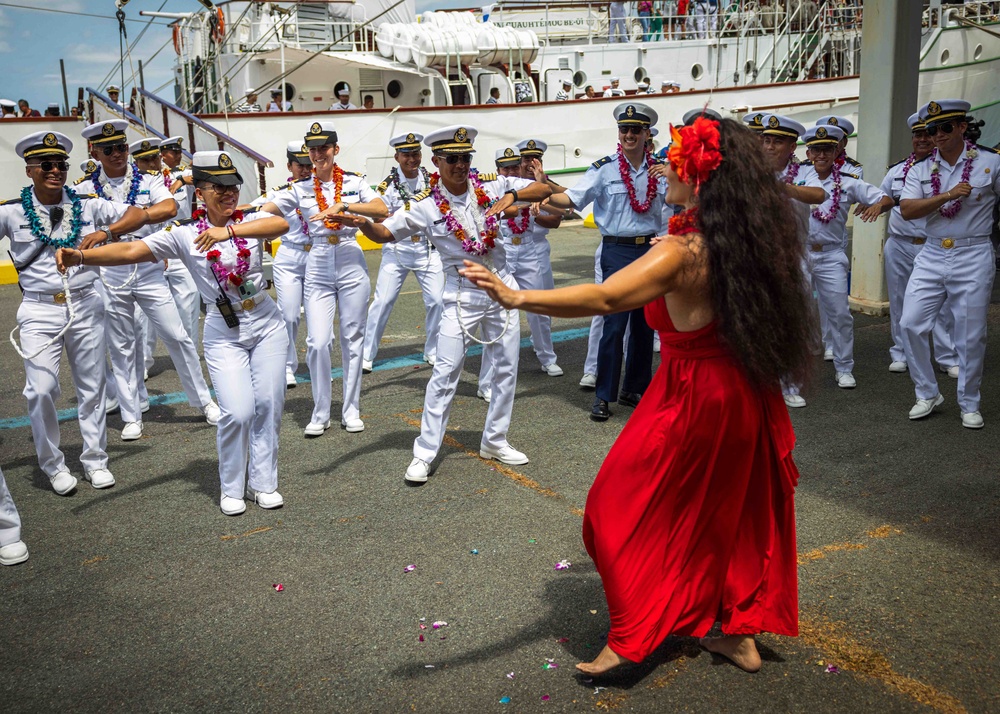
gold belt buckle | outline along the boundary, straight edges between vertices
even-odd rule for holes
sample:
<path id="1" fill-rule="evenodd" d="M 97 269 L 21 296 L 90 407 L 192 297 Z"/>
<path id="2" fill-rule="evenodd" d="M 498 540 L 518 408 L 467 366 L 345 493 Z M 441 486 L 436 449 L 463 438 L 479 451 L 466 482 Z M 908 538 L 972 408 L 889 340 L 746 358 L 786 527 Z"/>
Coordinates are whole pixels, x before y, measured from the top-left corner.
<path id="1" fill-rule="evenodd" d="M 645 244 L 646 240 L 647 239 L 643 236 L 644 237 L 636 237 L 635 240 L 635 245 L 641 245 Z"/>
<path id="2" fill-rule="evenodd" d="M 419 235 L 415 235 L 410 237 L 411 242 L 416 243 L 420 242 L 421 238 Z"/>
<path id="3" fill-rule="evenodd" d="M 951 238 L 947 238 L 941 241 L 941 247 L 947 249 L 954 247 L 955 241 Z"/>
<path id="4" fill-rule="evenodd" d="M 62 304 L 66 303 L 66 296 L 65 292 L 58 292 L 53 297 L 53 302 L 56 304 Z"/>
<path id="5" fill-rule="evenodd" d="M 822 252 L 823 246 L 820 244 L 811 244 L 810 249 L 813 252 Z"/>
<path id="6" fill-rule="evenodd" d="M 305 244 L 303 247 L 304 252 L 310 252 L 312 247 L 312 244 Z"/>
<path id="7" fill-rule="evenodd" d="M 340 237 L 336 235 L 331 235 L 327 237 L 328 244 L 337 245 L 340 241 Z"/>
<path id="8" fill-rule="evenodd" d="M 522 241 L 521 237 L 517 236 L 512 237 L 512 244 L 516 246 L 521 245 Z"/>
<path id="9" fill-rule="evenodd" d="M 926 240 L 925 238 L 917 238 L 913 239 L 913 244 L 916 245 L 921 245 L 925 244 Z"/>
<path id="10" fill-rule="evenodd" d="M 249 311 L 253 309 L 256 305 L 256 304 L 252 298 L 247 298 L 242 301 L 242 306 L 245 311 Z"/>

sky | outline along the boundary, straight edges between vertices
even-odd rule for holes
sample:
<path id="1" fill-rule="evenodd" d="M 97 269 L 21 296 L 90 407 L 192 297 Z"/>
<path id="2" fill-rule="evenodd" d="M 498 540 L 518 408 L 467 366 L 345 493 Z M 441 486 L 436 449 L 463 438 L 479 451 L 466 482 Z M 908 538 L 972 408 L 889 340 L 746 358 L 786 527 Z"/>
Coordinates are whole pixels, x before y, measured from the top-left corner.
<path id="1" fill-rule="evenodd" d="M 0 81 L 0 97 L 14 100 L 27 99 L 31 107 L 43 112 L 50 101 L 64 104 L 59 60 L 64 59 L 70 104 L 75 104 L 78 87 L 104 88 L 108 83 L 121 84 L 121 74 L 117 72 L 113 80 L 107 76 L 119 58 L 119 31 L 114 0 L 0 0 L 0 66 L 4 67 Z M 166 84 L 161 93 L 168 99 L 173 98 L 172 69 L 174 57 L 168 20 L 154 20 L 132 52 L 133 67 L 138 75 L 138 60 L 142 60 L 146 89 L 153 91 Z M 130 0 L 124 8 L 129 43 L 133 42 L 150 20 L 139 15 L 139 11 L 188 12 L 200 10 L 202 6 L 195 0 Z M 416 0 L 416 11 L 478 6 L 478 0 Z M 125 86 L 131 86 L 131 71 L 126 63 Z"/>

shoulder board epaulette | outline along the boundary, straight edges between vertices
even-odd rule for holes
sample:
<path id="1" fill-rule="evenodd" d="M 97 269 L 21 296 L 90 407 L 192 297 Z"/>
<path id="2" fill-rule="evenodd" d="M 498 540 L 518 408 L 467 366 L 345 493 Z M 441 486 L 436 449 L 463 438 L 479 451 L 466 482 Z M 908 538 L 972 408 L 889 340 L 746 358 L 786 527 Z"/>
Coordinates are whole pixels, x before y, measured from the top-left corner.
<path id="1" fill-rule="evenodd" d="M 250 215 L 259 212 L 263 206 L 251 206 L 242 211 L 244 215 Z"/>
<path id="2" fill-rule="evenodd" d="M 342 170 L 344 175 L 356 176 L 360 177 L 364 175 L 363 174 L 356 172 L 346 170 Z"/>
<path id="3" fill-rule="evenodd" d="M 100 197 L 95 193 L 77 193 L 77 197 L 81 199 L 96 199 Z"/>
<path id="4" fill-rule="evenodd" d="M 311 182 L 312 180 L 312 176 L 307 176 L 300 179 L 292 181 L 289 185 L 300 183 L 308 181 Z"/>
<path id="5" fill-rule="evenodd" d="M 427 188 L 412 196 L 411 201 L 419 201 L 425 199 L 431 195 L 431 188 Z"/>
<path id="6" fill-rule="evenodd" d="M 374 189 L 380 194 L 385 194 L 388 188 L 388 186 L 391 180 L 391 176 L 388 176 L 380 183 Z"/>
<path id="7" fill-rule="evenodd" d="M 863 165 L 855 159 L 846 155 L 845 159 L 845 163 L 849 164 L 856 167 L 862 167 Z"/>
<path id="8" fill-rule="evenodd" d="M 850 177 L 855 179 L 860 181 L 860 177 L 856 174 L 844 171 L 840 171 L 840 175 Z"/>
<path id="9" fill-rule="evenodd" d="M 5 205 L 17 204 L 21 203 L 21 199 L 19 198 L 15 198 L 17 199 L 9 199 L 1 201 L 0 202 L 0 206 Z"/>
<path id="10" fill-rule="evenodd" d="M 887 170 L 889 170 L 905 162 L 907 160 L 905 159 L 898 161 L 893 164 L 887 166 Z"/>
<path id="11" fill-rule="evenodd" d="M 285 184 L 272 188 L 271 193 L 286 190 L 293 184 L 290 182 Z"/>
<path id="12" fill-rule="evenodd" d="M 988 152 L 994 154 L 1000 154 L 1000 150 L 996 148 L 980 145 L 977 144 L 977 148 Z"/>
<path id="13" fill-rule="evenodd" d="M 74 186 L 82 183 L 85 181 L 89 180 L 90 176 L 89 175 L 85 175 L 85 176 L 79 178 L 74 181 L 73 184 Z"/>
<path id="14" fill-rule="evenodd" d="M 497 180 L 498 176 L 494 171 L 490 173 L 479 173 L 479 180 L 486 182 L 493 181 Z"/>
<path id="15" fill-rule="evenodd" d="M 164 229 L 168 232 L 170 232 L 174 226 L 175 227 L 189 225 L 195 222 L 195 218 L 187 218 L 185 219 L 181 219 L 170 222 Z"/>
<path id="16" fill-rule="evenodd" d="M 599 168 L 604 165 L 612 161 L 614 157 L 610 155 L 608 155 L 592 163 L 591 166 L 593 168 Z"/>
<path id="17" fill-rule="evenodd" d="M 155 176 L 161 178 L 162 178 L 162 173 L 158 171 L 152 170 L 148 170 L 140 172 L 143 175 Z"/>
<path id="18" fill-rule="evenodd" d="M 933 154 L 928 154 L 928 155 L 914 162 L 914 165 L 921 163 L 929 159 L 932 155 Z"/>

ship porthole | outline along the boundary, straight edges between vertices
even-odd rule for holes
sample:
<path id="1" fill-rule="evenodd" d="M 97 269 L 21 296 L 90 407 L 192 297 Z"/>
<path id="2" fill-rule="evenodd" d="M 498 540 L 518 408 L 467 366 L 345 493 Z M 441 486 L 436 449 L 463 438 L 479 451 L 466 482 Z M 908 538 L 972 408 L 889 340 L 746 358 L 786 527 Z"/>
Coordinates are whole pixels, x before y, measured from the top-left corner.
<path id="1" fill-rule="evenodd" d="M 702 65 L 697 63 L 692 66 L 691 71 L 691 75 L 694 80 L 698 80 L 702 77 L 704 73 L 704 69 Z"/>
<path id="2" fill-rule="evenodd" d="M 940 57 L 940 61 L 942 65 L 947 65 L 949 61 L 950 57 L 950 52 L 948 49 L 944 49 L 941 53 Z"/>
<path id="3" fill-rule="evenodd" d="M 973 56 L 975 60 L 979 60 L 983 53 L 983 47 L 980 43 L 975 48 Z"/>
<path id="4" fill-rule="evenodd" d="M 755 73 L 757 68 L 755 62 L 751 61 L 746 61 L 744 69 L 744 75 L 749 76 Z"/>
<path id="5" fill-rule="evenodd" d="M 389 96 L 394 99 L 399 97 L 402 91 L 402 85 L 400 81 L 393 79 L 387 84 L 386 91 Z"/>
<path id="6" fill-rule="evenodd" d="M 641 81 L 648 76 L 647 72 L 645 68 L 640 66 L 635 69 L 633 75 L 634 81 L 637 83 Z"/>
<path id="7" fill-rule="evenodd" d="M 587 80 L 587 74 L 582 71 L 576 71 L 573 75 L 572 79 L 575 86 L 578 87 L 584 86 Z"/>

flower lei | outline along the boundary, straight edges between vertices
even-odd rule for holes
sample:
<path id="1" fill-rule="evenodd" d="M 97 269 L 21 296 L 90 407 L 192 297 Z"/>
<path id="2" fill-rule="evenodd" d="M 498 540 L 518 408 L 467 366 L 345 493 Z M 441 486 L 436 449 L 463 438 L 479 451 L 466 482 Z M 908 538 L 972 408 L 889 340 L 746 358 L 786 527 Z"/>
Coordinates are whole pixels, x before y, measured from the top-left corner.
<path id="1" fill-rule="evenodd" d="M 334 184 L 334 199 L 335 203 L 341 202 L 343 182 L 343 170 L 336 164 L 334 164 L 332 177 Z M 318 207 L 320 212 L 324 211 L 328 208 L 328 204 L 325 198 L 318 175 L 314 168 L 313 175 L 313 187 Z M 328 217 L 324 219 L 324 226 L 331 230 L 336 230 L 344 228 L 344 226 Z"/>
<path id="2" fill-rule="evenodd" d="M 309 231 L 308 224 L 303 215 L 300 208 L 296 208 L 295 211 L 300 223 L 302 231 L 307 238 L 311 237 Z"/>
<path id="3" fill-rule="evenodd" d="M 668 235 L 679 236 L 691 233 L 701 233 L 700 219 L 700 215 L 697 207 L 690 207 L 671 217 L 668 222 Z"/>
<path id="4" fill-rule="evenodd" d="M 801 165 L 794 153 L 791 153 L 789 157 L 787 165 L 782 180 L 785 184 L 793 184 L 800 170 Z"/>
<path id="5" fill-rule="evenodd" d="M 832 172 L 834 186 L 831 197 L 832 202 L 828 211 L 824 212 L 817 208 L 812 210 L 811 215 L 813 218 L 824 224 L 828 224 L 837 216 L 841 204 L 842 188 L 842 177 L 840 171 L 834 168 Z"/>
<path id="6" fill-rule="evenodd" d="M 32 195 L 32 186 L 27 186 L 22 189 L 20 196 L 22 208 L 30 226 L 31 234 L 45 245 L 55 248 L 75 248 L 78 242 L 82 227 L 82 202 L 74 190 L 68 187 L 63 187 L 71 202 L 70 226 L 65 239 L 51 239 L 51 233 L 54 228 L 49 220 L 41 218 L 36 211 Z M 61 224 L 64 225 L 67 217 L 65 212 Z"/>
<path id="7" fill-rule="evenodd" d="M 968 183 L 971 175 L 973 160 L 979 155 L 975 143 L 965 140 L 965 159 L 961 176 L 959 183 Z M 941 188 L 940 164 L 938 151 L 935 147 L 931 159 L 931 176 L 932 196 L 940 196 Z M 941 206 L 938 211 L 941 216 L 950 219 L 955 217 L 960 211 L 963 205 L 962 198 L 957 198 Z"/>
<path id="8" fill-rule="evenodd" d="M 164 186 L 168 188 L 172 185 L 171 171 L 168 166 L 161 169 L 163 177 L 164 182 Z"/>
<path id="9" fill-rule="evenodd" d="M 227 281 L 234 287 L 238 288 L 244 281 L 243 277 L 249 272 L 251 252 L 247 247 L 247 241 L 243 238 L 233 234 L 232 241 L 237 251 L 237 258 L 233 271 L 228 270 L 221 262 L 222 255 L 220 250 L 214 249 L 207 252 L 206 257 L 217 280 L 221 285 Z M 210 229 L 206 209 L 198 209 L 192 213 L 192 218 L 198 220 L 197 229 L 199 234 Z M 244 216 L 241 211 L 237 210 L 229 217 L 236 224 L 241 222 Z"/>
<path id="10" fill-rule="evenodd" d="M 645 203 L 639 203 L 636 197 L 636 190 L 631 177 L 629 165 L 622 148 L 619 143 L 617 157 L 618 169 L 623 182 L 626 186 L 631 207 L 636 213 L 645 213 L 649 211 L 657 192 L 658 181 L 652 177 L 648 177 Z M 647 166 L 654 163 L 651 151 L 646 146 L 644 158 Z"/>
<path id="11" fill-rule="evenodd" d="M 912 152 L 904 162 L 902 170 L 902 181 L 905 182 L 907 176 L 910 170 L 916 161 L 916 154 Z"/>
<path id="12" fill-rule="evenodd" d="M 129 190 L 124 202 L 130 206 L 134 206 L 142 180 L 142 175 L 131 161 L 128 161 L 126 166 L 125 181 L 129 183 Z M 98 165 L 97 169 L 90 176 L 96 195 L 103 199 L 110 199 L 105 193 L 104 186 L 108 181 L 107 177 L 102 178 L 102 166 Z"/>
<path id="13" fill-rule="evenodd" d="M 526 206 L 519 211 L 520 220 L 522 221 L 521 225 L 517 223 L 517 217 L 510 218 L 506 219 L 507 226 L 514 235 L 521 235 L 528 229 L 530 222 L 530 207 Z"/>
<path id="14" fill-rule="evenodd" d="M 407 185 L 402 182 L 399 174 L 398 167 L 394 166 L 390 172 L 390 176 L 393 186 L 404 203 L 405 208 L 409 211 L 409 202 L 412 197 Z M 421 175 L 425 186 L 429 184 L 429 175 L 426 169 L 422 166 L 418 168 Z"/>
<path id="15" fill-rule="evenodd" d="M 482 229 L 477 225 L 477 235 L 475 239 L 469 237 L 465 229 L 452 212 L 450 205 L 441 192 L 440 185 L 440 175 L 436 172 L 429 177 L 429 184 L 432 198 L 441 214 L 445 219 L 446 228 L 462 243 L 463 250 L 470 255 L 479 256 L 486 255 L 495 245 L 495 239 L 498 233 L 498 222 L 495 216 L 486 217 Z M 493 202 L 485 192 L 477 170 L 472 169 L 469 174 L 469 183 L 474 190 L 478 207 L 486 210 Z M 474 216 L 479 212 L 473 211 Z"/>

